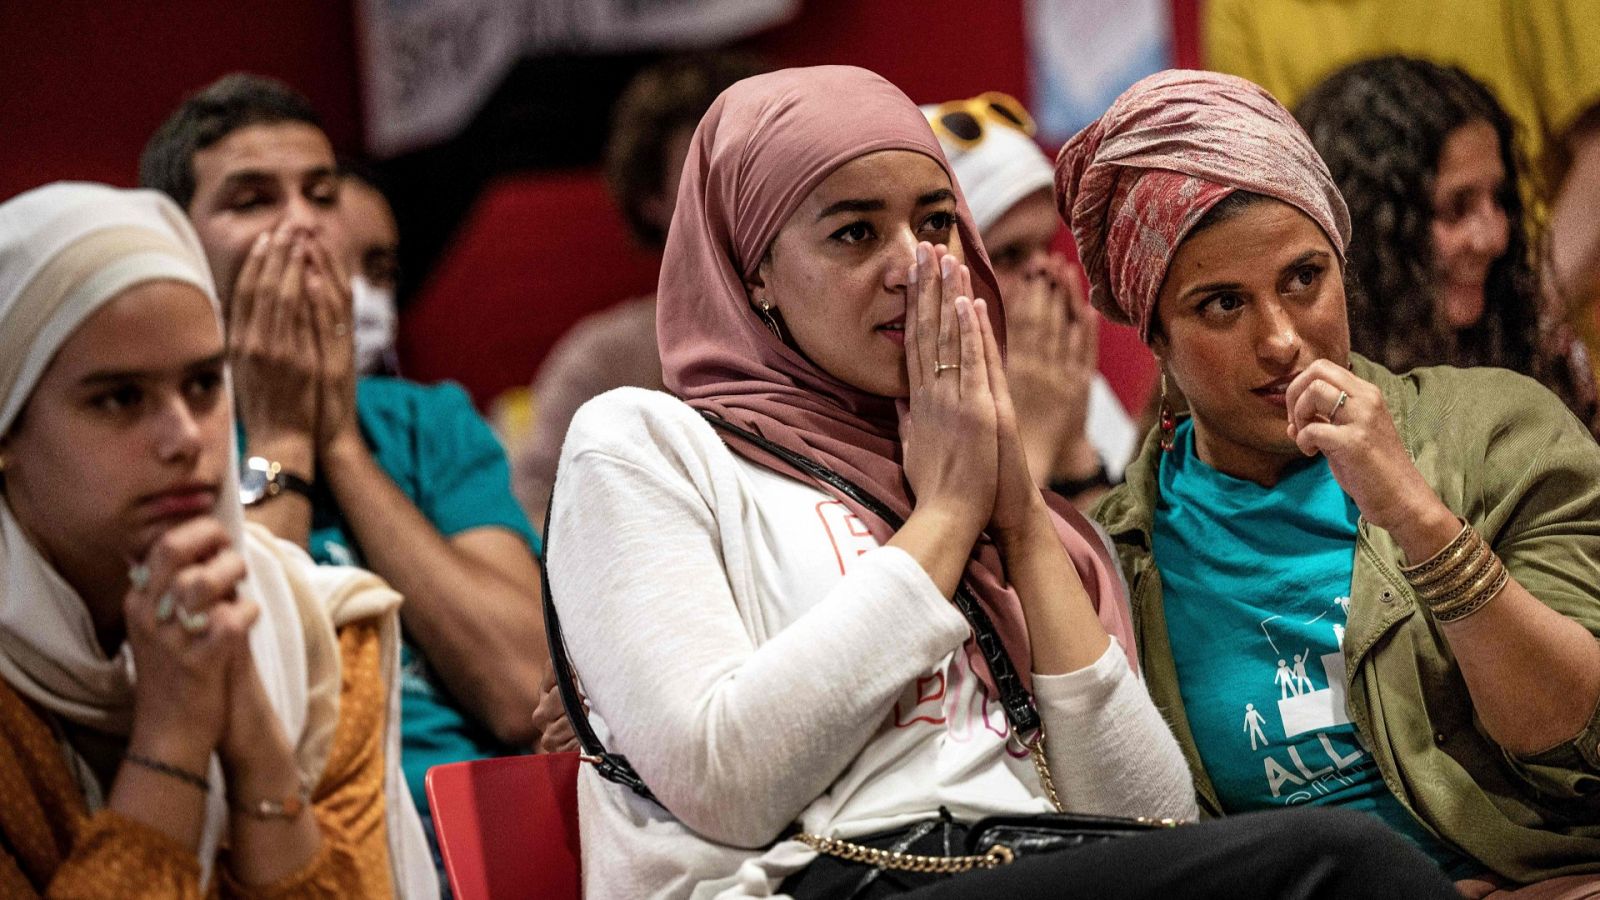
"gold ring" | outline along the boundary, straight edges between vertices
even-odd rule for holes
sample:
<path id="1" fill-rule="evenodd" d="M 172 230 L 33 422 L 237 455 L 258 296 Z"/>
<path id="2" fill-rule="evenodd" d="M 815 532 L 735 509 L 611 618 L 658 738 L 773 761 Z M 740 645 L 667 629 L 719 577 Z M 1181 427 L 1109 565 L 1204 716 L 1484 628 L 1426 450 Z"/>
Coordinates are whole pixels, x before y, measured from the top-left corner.
<path id="1" fill-rule="evenodd" d="M 946 370 L 958 370 L 962 366 L 958 363 L 952 364 L 936 363 L 934 370 L 934 376 L 936 377 Z"/>
<path id="2" fill-rule="evenodd" d="M 1335 424 L 1335 418 L 1349 398 L 1348 393 L 1341 390 L 1336 402 L 1328 415 L 1329 424 Z"/>

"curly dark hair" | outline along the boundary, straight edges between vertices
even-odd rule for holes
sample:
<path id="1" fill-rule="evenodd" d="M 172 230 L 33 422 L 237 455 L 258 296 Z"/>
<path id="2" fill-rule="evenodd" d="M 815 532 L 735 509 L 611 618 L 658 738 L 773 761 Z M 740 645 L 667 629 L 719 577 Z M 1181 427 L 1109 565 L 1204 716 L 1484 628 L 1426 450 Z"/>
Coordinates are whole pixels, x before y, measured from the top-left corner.
<path id="1" fill-rule="evenodd" d="M 1539 357 L 1538 286 L 1526 229 L 1523 201 L 1518 188 L 1526 171 L 1517 149 L 1515 124 L 1486 86 L 1459 68 L 1401 56 L 1386 56 L 1354 63 L 1329 76 L 1304 97 L 1294 112 L 1328 166 L 1350 208 L 1353 237 L 1347 265 L 1360 289 L 1350 296 L 1351 348 L 1397 371 L 1435 364 L 1500 366 L 1540 378 L 1548 367 Z M 1480 120 L 1494 128 L 1507 181 L 1499 200 L 1509 223 L 1508 249 L 1490 267 L 1485 288 L 1485 311 L 1477 325 L 1457 331 L 1447 327 L 1435 312 L 1432 192 L 1443 145 L 1455 129 Z"/>
<path id="2" fill-rule="evenodd" d="M 644 204 L 662 191 L 673 134 L 683 129 L 694 129 L 715 99 L 735 82 L 763 72 L 767 68 L 752 57 L 727 52 L 708 52 L 669 58 L 636 74 L 614 106 L 605 154 L 606 182 L 638 240 L 647 246 L 660 249 L 665 243 L 665 228 L 644 211 Z"/>

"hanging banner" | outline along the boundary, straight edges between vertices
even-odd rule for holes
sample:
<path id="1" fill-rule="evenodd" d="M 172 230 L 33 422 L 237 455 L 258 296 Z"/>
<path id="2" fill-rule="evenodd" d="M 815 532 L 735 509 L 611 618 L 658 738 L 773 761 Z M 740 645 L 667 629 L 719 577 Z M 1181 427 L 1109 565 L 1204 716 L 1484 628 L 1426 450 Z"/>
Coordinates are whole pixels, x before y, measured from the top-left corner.
<path id="1" fill-rule="evenodd" d="M 789 20 L 799 10 L 799 0 L 566 0 L 532 0 L 527 49 L 530 54 L 557 52 L 621 52 L 660 49 L 693 49 L 725 44 Z"/>
<path id="2" fill-rule="evenodd" d="M 361 0 L 358 7 L 368 150 L 377 157 L 388 157 L 446 140 L 465 127 L 519 59 L 525 55 L 688 49 L 721 45 L 788 20 L 797 12 L 800 0 Z"/>

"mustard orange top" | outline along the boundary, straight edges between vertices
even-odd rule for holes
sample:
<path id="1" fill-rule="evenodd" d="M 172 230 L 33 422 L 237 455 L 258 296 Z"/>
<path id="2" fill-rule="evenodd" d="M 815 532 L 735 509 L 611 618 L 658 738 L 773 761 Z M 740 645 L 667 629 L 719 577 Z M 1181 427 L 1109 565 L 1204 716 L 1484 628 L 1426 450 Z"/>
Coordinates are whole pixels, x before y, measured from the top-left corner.
<path id="1" fill-rule="evenodd" d="M 199 884 L 200 872 L 193 851 L 157 831 L 108 809 L 90 814 L 50 726 L 37 710 L 0 680 L 0 896 L 11 898 L 54 897 L 95 898 L 192 898 L 385 897 L 393 894 L 385 821 L 383 740 L 387 694 L 380 667 L 380 633 L 377 621 L 363 620 L 340 629 L 341 688 L 339 712 L 332 748 L 323 775 L 311 798 L 323 839 L 320 849 L 302 870 L 277 883 L 247 887 L 231 880 L 224 849 L 211 890 L 203 896 Z"/>

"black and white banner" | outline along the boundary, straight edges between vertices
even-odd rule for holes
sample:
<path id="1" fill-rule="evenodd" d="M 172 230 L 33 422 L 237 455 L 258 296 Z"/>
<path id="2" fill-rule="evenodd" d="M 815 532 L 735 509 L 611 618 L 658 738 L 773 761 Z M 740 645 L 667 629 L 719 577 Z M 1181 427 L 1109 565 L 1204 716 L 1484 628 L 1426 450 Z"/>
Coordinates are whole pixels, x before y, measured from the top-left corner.
<path id="1" fill-rule="evenodd" d="M 362 47 L 368 149 L 383 158 L 448 139 L 464 127 L 520 57 L 553 53 L 602 53 L 707 47 L 722 44 L 786 21 L 797 12 L 801 0 L 361 0 L 358 25 Z"/>

